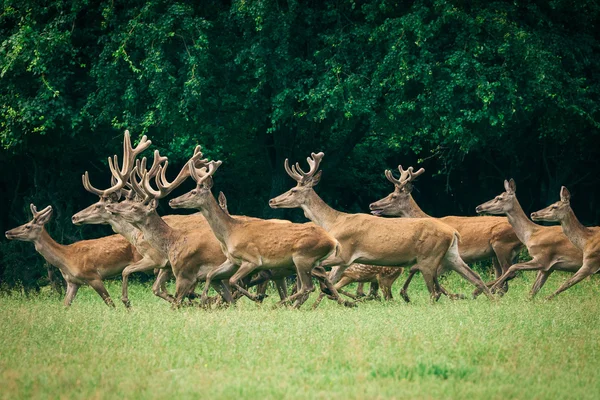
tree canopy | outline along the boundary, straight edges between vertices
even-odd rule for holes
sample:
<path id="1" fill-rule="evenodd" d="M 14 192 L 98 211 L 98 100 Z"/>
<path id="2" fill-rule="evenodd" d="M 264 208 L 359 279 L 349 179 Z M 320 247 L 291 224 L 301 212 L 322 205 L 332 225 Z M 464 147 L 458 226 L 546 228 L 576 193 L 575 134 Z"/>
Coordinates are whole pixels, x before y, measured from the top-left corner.
<path id="1" fill-rule="evenodd" d="M 258 216 L 283 216 L 300 221 L 301 212 L 277 213 L 267 207 L 267 200 L 293 185 L 283 170 L 284 158 L 301 161 L 312 151 L 324 151 L 324 179 L 317 189 L 333 207 L 354 212 L 366 211 L 368 203 L 392 191 L 382 172 L 399 164 L 425 166 L 428 174 L 419 180 L 415 196 L 423 209 L 434 215 L 473 215 L 475 206 L 502 191 L 502 179 L 516 178 L 519 196 L 526 210 L 543 207 L 556 199 L 561 184 L 572 189 L 575 212 L 588 224 L 598 223 L 598 191 L 600 62 L 598 28 L 600 5 L 593 1 L 384 1 L 310 1 L 278 0 L 215 2 L 171 1 L 70 1 L 38 2 L 5 0 L 0 17 L 0 186 L 1 228 L 7 229 L 27 221 L 28 204 L 53 205 L 57 212 L 48 229 L 63 243 L 110 232 L 104 228 L 71 226 L 70 215 L 96 200 L 82 189 L 80 175 L 88 169 L 94 182 L 110 183 L 106 157 L 118 152 L 125 128 L 138 138 L 145 133 L 176 166 L 189 157 L 195 144 L 202 144 L 207 155 L 224 161 L 215 184 L 227 194 L 232 212 Z M 40 275 L 40 263 L 27 244 L 0 242 L 0 280 L 12 284 L 18 281 L 34 286 Z"/>

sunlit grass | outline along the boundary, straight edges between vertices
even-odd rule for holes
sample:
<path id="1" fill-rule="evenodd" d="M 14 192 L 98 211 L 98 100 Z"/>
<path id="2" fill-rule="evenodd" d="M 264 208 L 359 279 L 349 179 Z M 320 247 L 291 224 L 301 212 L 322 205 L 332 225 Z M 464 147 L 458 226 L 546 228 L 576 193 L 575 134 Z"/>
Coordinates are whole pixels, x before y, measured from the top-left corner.
<path id="1" fill-rule="evenodd" d="M 148 285 L 132 285 L 130 295 L 134 308 L 127 312 L 119 302 L 120 282 L 107 285 L 118 309 L 109 309 L 90 288 L 82 288 L 71 309 L 65 309 L 57 296 L 48 292 L 30 297 L 15 295 L 0 298 L 0 393 L 3 398 L 57 397 L 78 398 L 240 398 L 484 398 L 598 398 L 600 394 L 600 278 L 587 280 L 550 302 L 542 300 L 568 276 L 559 272 L 553 275 L 535 301 L 526 298 L 534 276 L 530 273 L 513 280 L 509 294 L 493 303 L 483 296 L 475 300 L 452 301 L 442 298 L 438 304 L 431 304 L 421 279 L 416 277 L 410 291 L 413 302 L 407 305 L 398 298 L 392 302 L 366 302 L 351 310 L 325 300 L 318 310 L 310 310 L 313 297 L 302 310 L 272 309 L 276 299 L 273 293 L 260 307 L 244 299 L 230 309 L 207 311 L 191 307 L 172 312 L 167 303 L 153 296 Z M 469 294 L 473 288 L 452 276 L 443 282 L 451 290 Z M 396 297 L 402 281 L 402 276 L 393 288 Z"/>

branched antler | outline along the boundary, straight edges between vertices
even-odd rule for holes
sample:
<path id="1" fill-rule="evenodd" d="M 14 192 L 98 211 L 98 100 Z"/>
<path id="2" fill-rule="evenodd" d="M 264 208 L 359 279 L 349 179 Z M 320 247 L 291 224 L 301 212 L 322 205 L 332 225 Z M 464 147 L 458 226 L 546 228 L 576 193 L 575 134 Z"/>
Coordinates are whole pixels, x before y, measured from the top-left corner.
<path id="1" fill-rule="evenodd" d="M 398 167 L 400 174 L 400 178 L 398 179 L 395 178 L 391 170 L 386 170 L 385 173 L 386 178 L 392 183 L 399 188 L 402 188 L 408 184 L 412 182 L 419 176 L 425 172 L 424 168 L 420 168 L 418 171 L 414 172 L 412 171 L 414 170 L 412 166 L 405 171 L 400 164 Z"/>
<path id="2" fill-rule="evenodd" d="M 289 174 L 288 175 L 298 182 L 298 183 L 303 184 L 307 182 L 314 177 L 317 172 L 322 159 L 324 155 L 323 151 L 316 154 L 311 152 L 311 157 L 307 157 L 307 161 L 309 165 L 309 172 L 304 172 L 300 166 L 298 162 L 290 168 L 289 161 L 286 157 L 284 164 L 285 171 Z"/>

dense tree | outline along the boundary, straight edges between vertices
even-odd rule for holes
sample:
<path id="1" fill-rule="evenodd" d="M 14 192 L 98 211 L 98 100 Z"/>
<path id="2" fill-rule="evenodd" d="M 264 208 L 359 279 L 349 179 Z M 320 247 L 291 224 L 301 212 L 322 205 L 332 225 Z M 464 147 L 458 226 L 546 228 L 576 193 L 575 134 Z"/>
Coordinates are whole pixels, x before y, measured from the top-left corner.
<path id="1" fill-rule="evenodd" d="M 0 15 L 0 191 L 0 230 L 27 220 L 28 203 L 52 204 L 57 212 L 50 229 L 64 242 L 108 233 L 107 228 L 71 226 L 70 215 L 94 200 L 81 188 L 80 173 L 89 169 L 97 185 L 108 184 L 106 156 L 118 152 L 123 129 L 129 128 L 136 138 L 147 133 L 158 148 L 176 164 L 184 161 L 196 143 L 204 145 L 209 156 L 225 160 L 216 184 L 227 192 L 232 212 L 280 217 L 266 206 L 266 200 L 292 185 L 282 169 L 283 159 L 303 160 L 310 151 L 325 150 L 324 179 L 319 190 L 333 206 L 350 211 L 365 211 L 367 204 L 391 190 L 382 172 L 399 164 L 421 164 L 429 170 L 419 183 L 417 197 L 422 207 L 433 215 L 457 214 L 472 215 L 474 206 L 501 191 L 502 179 L 511 176 L 517 180 L 523 205 L 533 210 L 555 200 L 563 183 L 574 192 L 573 205 L 585 223 L 599 223 L 596 206 L 600 183 L 595 173 L 598 166 L 600 59 L 597 28 L 600 6 L 594 1 L 480 2 L 446 1 L 293 1 L 171 2 L 160 0 L 123 2 L 78 0 L 35 3 L 7 0 Z M 42 269 L 30 246 L 4 241 L 0 243 L 0 280 L 11 285 L 18 281 L 34 287 Z M 298 210 L 284 216 L 302 219 Z"/>

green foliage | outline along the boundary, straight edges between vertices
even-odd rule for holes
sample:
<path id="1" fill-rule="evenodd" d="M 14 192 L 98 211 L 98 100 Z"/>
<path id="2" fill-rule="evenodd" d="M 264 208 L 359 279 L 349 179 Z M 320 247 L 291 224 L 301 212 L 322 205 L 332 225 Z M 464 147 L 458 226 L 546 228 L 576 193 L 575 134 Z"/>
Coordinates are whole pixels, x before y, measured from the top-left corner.
<path id="1" fill-rule="evenodd" d="M 0 13 L 0 184 L 1 230 L 24 223 L 28 201 L 53 205 L 63 213 L 50 229 L 66 241 L 107 232 L 96 228 L 76 229 L 68 224 L 69 216 L 94 200 L 81 189 L 79 174 L 89 169 L 94 181 L 108 183 L 106 157 L 119 151 L 122 131 L 129 128 L 135 139 L 146 133 L 174 166 L 182 164 L 197 143 L 203 145 L 208 156 L 224 160 L 216 185 L 226 192 L 234 213 L 302 219 L 301 213 L 269 210 L 266 201 L 292 185 L 282 167 L 285 158 L 302 161 L 311 151 L 325 151 L 324 178 L 318 190 L 330 204 L 347 211 L 365 211 L 368 204 L 391 190 L 382 173 L 385 168 L 421 163 L 430 174 L 421 178 L 415 194 L 422 208 L 434 215 L 473 214 L 474 206 L 500 192 L 502 179 L 513 176 L 519 184 L 519 195 L 526 207 L 540 208 L 555 199 L 561 184 L 573 189 L 576 212 L 589 224 L 600 220 L 596 203 L 598 178 L 592 173 L 598 166 L 600 48 L 596 36 L 600 6 L 594 1 L 470 2 L 439 0 L 406 2 L 372 1 L 264 1 L 200 2 L 152 0 L 117 3 L 113 1 L 31 2 L 6 0 Z M 29 253 L 1 243 L 0 280 L 19 276 L 15 271 Z"/>

